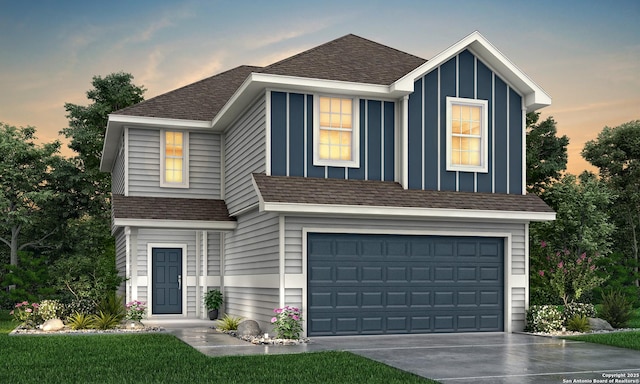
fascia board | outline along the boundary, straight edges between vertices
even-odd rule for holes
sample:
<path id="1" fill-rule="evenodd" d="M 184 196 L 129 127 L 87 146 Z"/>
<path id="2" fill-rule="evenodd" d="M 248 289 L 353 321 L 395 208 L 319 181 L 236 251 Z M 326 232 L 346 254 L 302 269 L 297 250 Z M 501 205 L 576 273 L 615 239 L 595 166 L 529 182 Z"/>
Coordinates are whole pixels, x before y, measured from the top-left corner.
<path id="1" fill-rule="evenodd" d="M 129 226 L 130 227 L 159 228 L 182 229 L 218 230 L 223 231 L 230 231 L 236 229 L 238 223 L 234 221 L 206 221 L 184 220 L 165 220 L 116 218 L 114 221 L 114 226 L 121 227 Z"/>
<path id="2" fill-rule="evenodd" d="M 550 221 L 555 220 L 556 213 L 540 212 L 528 212 L 460 209 L 447 209 L 400 207 L 362 206 L 323 204 L 274 203 L 270 202 L 261 203 L 261 210 L 268 212 L 314 214 L 329 214 L 402 217 L 425 218 L 470 219 L 499 220 L 530 221 Z"/>
<path id="3" fill-rule="evenodd" d="M 391 92 L 398 91 L 413 91 L 413 85 L 415 80 L 436 68 L 465 49 L 468 48 L 495 71 L 506 80 L 515 87 L 518 92 L 524 95 L 525 103 L 528 111 L 532 111 L 551 104 L 551 97 L 484 37 L 477 30 L 458 42 L 441 52 L 425 63 L 396 81 L 390 88 Z"/>

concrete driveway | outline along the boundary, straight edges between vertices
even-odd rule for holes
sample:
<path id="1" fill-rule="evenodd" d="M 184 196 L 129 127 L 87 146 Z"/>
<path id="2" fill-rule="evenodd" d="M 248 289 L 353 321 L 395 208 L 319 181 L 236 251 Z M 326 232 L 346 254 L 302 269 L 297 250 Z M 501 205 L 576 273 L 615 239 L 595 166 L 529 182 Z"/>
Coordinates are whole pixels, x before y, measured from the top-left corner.
<path id="1" fill-rule="evenodd" d="M 200 321 L 182 322 L 172 321 L 149 325 L 159 325 L 206 355 L 215 356 L 269 354 L 286 354 L 334 350 L 351 352 L 418 375 L 447 383 L 633 383 L 640 384 L 640 351 L 605 346 L 601 345 L 521 334 L 487 333 L 329 337 L 314 337 L 309 344 L 294 346 L 257 346 L 218 332 L 211 328 L 211 322 Z"/>

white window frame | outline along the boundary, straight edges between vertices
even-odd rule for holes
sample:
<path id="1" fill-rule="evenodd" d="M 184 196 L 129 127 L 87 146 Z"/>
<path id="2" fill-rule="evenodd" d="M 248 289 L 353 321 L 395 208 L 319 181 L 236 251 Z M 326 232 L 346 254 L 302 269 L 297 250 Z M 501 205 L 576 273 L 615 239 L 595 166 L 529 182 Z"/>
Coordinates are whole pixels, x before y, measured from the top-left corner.
<path id="1" fill-rule="evenodd" d="M 360 98 L 341 95 L 314 94 L 313 133 L 313 166 L 332 166 L 337 167 L 360 168 L 360 131 L 359 110 Z M 352 146 L 351 150 L 352 160 L 339 160 L 321 159 L 319 148 L 320 144 L 319 140 L 320 134 L 320 97 L 327 97 L 345 99 L 350 99 L 352 102 L 352 123 L 353 127 L 351 140 Z"/>
<path id="2" fill-rule="evenodd" d="M 160 131 L 160 179 L 160 186 L 167 188 L 189 188 L 189 134 L 187 131 L 164 129 Z M 166 132 L 179 132 L 183 134 L 183 167 L 182 171 L 183 175 L 182 182 L 168 182 L 165 180 L 166 160 Z"/>
<path id="3" fill-rule="evenodd" d="M 488 173 L 488 100 L 471 99 L 455 97 L 446 97 L 446 171 L 458 171 L 484 173 Z M 480 119 L 481 123 L 480 132 L 481 139 L 480 150 L 480 165 L 476 166 L 470 165 L 466 165 L 452 164 L 451 158 L 452 150 L 452 139 L 453 135 L 452 128 L 452 105 L 464 105 L 476 107 L 481 107 L 481 115 Z"/>

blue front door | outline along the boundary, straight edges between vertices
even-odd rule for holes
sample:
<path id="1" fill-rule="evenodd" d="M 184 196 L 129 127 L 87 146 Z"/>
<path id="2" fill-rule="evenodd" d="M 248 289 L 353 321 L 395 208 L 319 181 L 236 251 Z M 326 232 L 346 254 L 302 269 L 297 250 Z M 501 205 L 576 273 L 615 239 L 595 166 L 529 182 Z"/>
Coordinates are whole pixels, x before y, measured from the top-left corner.
<path id="1" fill-rule="evenodd" d="M 178 248 L 153 248 L 152 253 L 152 314 L 182 314 L 182 249 Z"/>

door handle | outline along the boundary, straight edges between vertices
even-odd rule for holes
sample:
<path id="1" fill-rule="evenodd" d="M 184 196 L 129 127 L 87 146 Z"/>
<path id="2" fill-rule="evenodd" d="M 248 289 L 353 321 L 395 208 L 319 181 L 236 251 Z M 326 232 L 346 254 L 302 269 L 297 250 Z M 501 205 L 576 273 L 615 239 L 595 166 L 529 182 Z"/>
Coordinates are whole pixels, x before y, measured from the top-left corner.
<path id="1" fill-rule="evenodd" d="M 182 289 L 181 288 L 181 275 L 178 275 L 177 282 L 178 280 L 178 290 Z"/>

